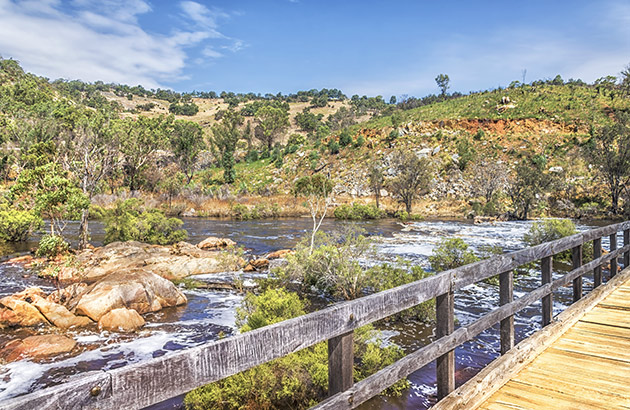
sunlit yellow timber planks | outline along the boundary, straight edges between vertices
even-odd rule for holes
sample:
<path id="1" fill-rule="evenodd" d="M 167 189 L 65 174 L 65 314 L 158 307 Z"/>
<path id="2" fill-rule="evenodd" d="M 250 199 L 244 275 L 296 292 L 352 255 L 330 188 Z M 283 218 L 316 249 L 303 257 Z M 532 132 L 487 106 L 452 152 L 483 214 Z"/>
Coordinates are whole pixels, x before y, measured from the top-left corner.
<path id="1" fill-rule="evenodd" d="M 599 303 L 522 370 L 514 376 L 477 408 L 481 410 L 598 409 L 630 409 L 630 281 L 627 281 Z"/>

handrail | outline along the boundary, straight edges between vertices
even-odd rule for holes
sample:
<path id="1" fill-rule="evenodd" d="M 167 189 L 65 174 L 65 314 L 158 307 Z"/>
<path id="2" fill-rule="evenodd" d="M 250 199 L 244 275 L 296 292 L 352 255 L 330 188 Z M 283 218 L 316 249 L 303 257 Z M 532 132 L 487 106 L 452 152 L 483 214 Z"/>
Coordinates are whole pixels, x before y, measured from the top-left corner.
<path id="1" fill-rule="evenodd" d="M 188 392 L 195 388 L 218 380 L 324 341 L 329 342 L 329 389 L 333 395 L 315 407 L 323 409 L 354 408 L 404 377 L 433 360 L 438 360 L 438 397 L 443 397 L 454 389 L 454 349 L 500 321 L 502 354 L 514 344 L 513 315 L 536 300 L 543 299 L 543 309 L 551 307 L 552 292 L 572 281 L 581 296 L 581 276 L 609 261 L 613 264 L 623 253 L 624 263 L 630 260 L 630 220 L 566 237 L 558 240 L 502 255 L 457 268 L 414 282 L 354 300 L 337 304 L 319 311 L 244 333 L 120 368 L 77 375 L 73 380 L 0 403 L 0 409 L 65 408 L 142 408 Z M 439 339 L 356 384 L 352 382 L 352 332 L 357 328 L 395 314 L 433 298 L 437 299 L 437 327 Z M 580 247 L 587 242 L 601 243 L 602 236 L 616 236 L 621 230 L 624 234 L 624 246 L 583 265 L 580 252 L 573 251 L 575 269 L 555 281 L 550 281 L 513 302 L 511 271 L 519 266 L 542 259 L 549 267 L 553 254 Z M 500 274 L 501 305 L 466 327 L 453 330 L 454 309 L 453 292 L 469 285 Z"/>

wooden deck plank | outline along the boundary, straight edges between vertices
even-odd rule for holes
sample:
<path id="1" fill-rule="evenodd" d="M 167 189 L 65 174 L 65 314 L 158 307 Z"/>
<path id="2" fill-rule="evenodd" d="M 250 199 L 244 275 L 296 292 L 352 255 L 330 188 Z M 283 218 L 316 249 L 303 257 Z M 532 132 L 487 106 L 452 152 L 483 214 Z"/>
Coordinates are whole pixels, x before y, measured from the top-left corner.
<path id="1" fill-rule="evenodd" d="M 479 405 L 476 409 L 491 410 L 585 409 L 630 409 L 630 281 L 626 281 L 599 303 L 524 368 L 516 374 L 485 401 Z"/>

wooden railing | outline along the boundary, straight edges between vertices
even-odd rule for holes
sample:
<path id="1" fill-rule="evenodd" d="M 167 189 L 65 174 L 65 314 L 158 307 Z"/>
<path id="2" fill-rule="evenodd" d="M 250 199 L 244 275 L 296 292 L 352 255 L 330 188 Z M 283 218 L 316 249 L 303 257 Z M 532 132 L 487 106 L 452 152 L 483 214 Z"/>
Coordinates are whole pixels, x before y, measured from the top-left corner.
<path id="1" fill-rule="evenodd" d="M 337 304 L 319 311 L 269 326 L 121 368 L 78 375 L 74 380 L 0 403 L 0 409 L 88 408 L 111 409 L 142 408 L 188 392 L 195 388 L 224 378 L 323 341 L 328 341 L 330 397 L 315 407 L 319 409 L 351 409 L 375 396 L 388 387 L 434 360 L 437 364 L 438 399 L 447 396 L 455 387 L 455 348 L 500 322 L 501 353 L 505 353 L 514 346 L 514 314 L 533 303 L 542 299 L 542 325 L 552 322 L 553 291 L 573 283 L 573 301 L 582 298 L 582 275 L 593 271 L 595 287 L 602 283 L 602 265 L 610 261 L 612 276 L 617 272 L 617 259 L 622 254 L 625 267 L 630 266 L 630 222 L 623 222 L 488 259 L 438 274 L 425 279 L 351 301 Z M 402 311 L 434 298 L 436 302 L 437 324 L 435 341 L 355 384 L 352 378 L 353 355 L 352 348 L 353 330 Z M 454 329 L 454 292 L 472 284 L 499 274 L 499 306 L 465 327 Z M 513 299 L 513 270 L 518 266 L 541 260 L 542 281 L 541 286 L 517 299 Z M 573 270 L 552 281 L 553 255 L 572 249 Z M 582 247 L 591 240 L 594 245 L 594 261 L 582 264 Z M 610 236 L 610 252 L 601 256 L 601 238 Z M 623 231 L 624 247 L 617 249 L 617 233 Z"/>

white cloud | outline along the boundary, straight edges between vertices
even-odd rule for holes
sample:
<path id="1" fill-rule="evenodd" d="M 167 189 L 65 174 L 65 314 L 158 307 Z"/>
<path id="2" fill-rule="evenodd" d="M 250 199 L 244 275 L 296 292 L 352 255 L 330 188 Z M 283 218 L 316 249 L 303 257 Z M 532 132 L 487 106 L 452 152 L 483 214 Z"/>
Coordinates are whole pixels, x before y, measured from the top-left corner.
<path id="1" fill-rule="evenodd" d="M 146 32 L 139 24 L 137 17 L 152 10 L 150 5 L 142 0 L 72 0 L 69 7 L 56 0 L 30 0 L 24 1 L 0 0 L 0 55 L 16 59 L 29 71 L 52 78 L 80 79 L 86 81 L 100 80 L 133 85 L 140 84 L 149 88 L 160 87 L 163 82 L 182 80 L 188 57 L 187 51 L 189 47 L 202 45 L 208 50 L 214 50 L 208 42 L 218 38 L 232 46 L 237 40 L 227 38 L 218 31 L 218 19 L 228 17 L 224 12 L 211 11 L 200 4 L 188 1 L 182 3 L 182 9 L 198 13 L 186 15 L 195 23 L 191 29 L 173 27 L 170 34 L 158 34 Z M 207 51 L 203 55 L 216 58 L 220 53 Z"/>

